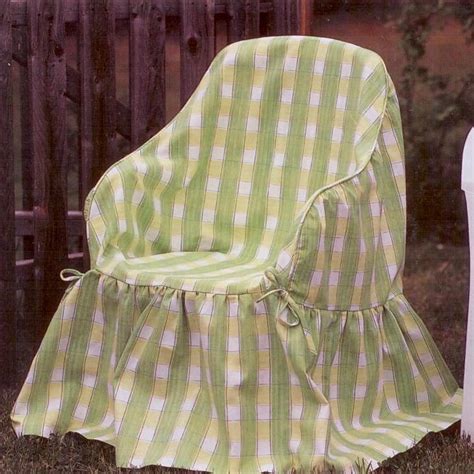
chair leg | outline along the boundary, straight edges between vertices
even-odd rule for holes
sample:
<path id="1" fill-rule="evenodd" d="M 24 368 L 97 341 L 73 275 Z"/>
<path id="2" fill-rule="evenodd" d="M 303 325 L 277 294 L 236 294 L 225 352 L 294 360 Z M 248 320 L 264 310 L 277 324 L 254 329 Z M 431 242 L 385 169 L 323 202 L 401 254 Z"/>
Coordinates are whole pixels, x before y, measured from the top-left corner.
<path id="1" fill-rule="evenodd" d="M 463 155 L 462 182 L 462 188 L 465 192 L 468 213 L 469 229 L 470 261 L 470 281 L 469 304 L 465 362 L 463 405 L 461 427 L 461 432 L 469 436 L 474 440 L 474 254 L 474 147 L 474 128 L 472 128 L 466 140 Z"/>

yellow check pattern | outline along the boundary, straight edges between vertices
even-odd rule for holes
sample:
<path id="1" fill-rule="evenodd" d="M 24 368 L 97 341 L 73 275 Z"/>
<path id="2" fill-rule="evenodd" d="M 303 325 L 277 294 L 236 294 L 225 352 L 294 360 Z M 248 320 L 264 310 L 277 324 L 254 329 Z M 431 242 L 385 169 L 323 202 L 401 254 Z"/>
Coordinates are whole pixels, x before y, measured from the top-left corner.
<path id="1" fill-rule="evenodd" d="M 332 464 L 337 470 L 349 472 L 363 460 L 375 467 L 379 462 L 408 448 L 428 432 L 443 429 L 459 419 L 462 395 L 426 328 L 401 293 L 405 243 L 405 184 L 402 131 L 396 94 L 384 64 L 376 54 L 350 44 L 328 39 L 295 36 L 266 38 L 235 43 L 219 53 L 188 103 L 161 132 L 108 170 L 88 196 L 85 211 L 92 268 L 68 288 L 38 352 L 11 415 L 17 435 L 74 432 L 115 445 L 117 466 L 136 467 L 153 464 L 224 473 L 323 469 Z"/>

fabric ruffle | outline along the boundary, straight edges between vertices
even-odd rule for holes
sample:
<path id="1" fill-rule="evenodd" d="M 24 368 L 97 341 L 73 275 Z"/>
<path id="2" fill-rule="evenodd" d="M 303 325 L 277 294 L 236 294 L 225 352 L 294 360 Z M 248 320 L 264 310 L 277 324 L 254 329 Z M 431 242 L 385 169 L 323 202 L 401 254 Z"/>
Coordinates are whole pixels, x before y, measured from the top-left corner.
<path id="1" fill-rule="evenodd" d="M 375 468 L 379 462 L 411 447 L 429 431 L 442 430 L 460 418 L 461 393 L 423 324 L 401 293 L 380 306 L 359 311 L 329 311 L 306 308 L 297 304 L 293 313 L 279 291 L 266 295 L 245 293 L 232 295 L 191 292 L 163 287 L 133 286 L 92 270 L 69 288 L 56 313 L 32 365 L 11 416 L 17 435 L 32 434 L 41 436 L 72 431 L 115 446 L 117 466 L 128 467 L 159 465 L 217 472 L 285 472 L 293 467 L 307 471 L 332 464 L 339 470 L 349 471 L 364 459 Z"/>

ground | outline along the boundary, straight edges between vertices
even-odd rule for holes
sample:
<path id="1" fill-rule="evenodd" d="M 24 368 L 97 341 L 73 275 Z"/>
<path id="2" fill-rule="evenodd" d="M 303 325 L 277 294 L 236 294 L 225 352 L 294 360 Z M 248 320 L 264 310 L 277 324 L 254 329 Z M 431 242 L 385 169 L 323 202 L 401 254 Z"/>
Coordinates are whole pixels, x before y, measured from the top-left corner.
<path id="1" fill-rule="evenodd" d="M 405 294 L 425 322 L 458 382 L 462 385 L 463 373 L 469 274 L 468 259 L 468 248 L 442 245 L 433 242 L 407 246 L 407 264 L 405 272 Z M 78 435 L 70 434 L 48 440 L 36 437 L 25 437 L 16 439 L 9 421 L 9 414 L 17 392 L 12 390 L 2 392 L 0 399 L 0 472 L 6 474 L 10 473 L 77 472 L 88 473 L 105 472 L 114 473 L 135 471 L 114 468 L 114 453 L 112 447 L 100 442 L 87 440 Z M 430 434 L 414 448 L 385 462 L 378 473 L 414 473 L 433 472 L 458 474 L 474 472 L 474 446 L 465 439 L 459 437 L 459 424 L 441 434 Z M 182 473 L 187 471 L 154 467 L 140 470 L 147 473 Z"/>

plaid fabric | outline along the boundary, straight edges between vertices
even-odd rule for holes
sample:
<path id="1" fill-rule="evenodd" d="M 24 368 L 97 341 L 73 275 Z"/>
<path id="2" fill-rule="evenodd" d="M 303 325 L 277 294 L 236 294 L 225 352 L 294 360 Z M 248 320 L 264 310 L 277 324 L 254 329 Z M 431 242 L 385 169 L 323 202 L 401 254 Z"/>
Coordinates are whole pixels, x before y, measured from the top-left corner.
<path id="1" fill-rule="evenodd" d="M 305 37 L 279 37 L 245 41 L 231 45 L 219 53 L 192 97 L 171 123 L 139 149 L 110 168 L 89 195 L 85 209 L 92 269 L 70 286 L 53 319 L 11 414 L 17 435 L 74 432 L 115 445 L 118 466 L 135 467 L 152 464 L 218 472 L 254 472 L 320 468 L 333 464 L 337 469 L 349 471 L 363 460 L 375 467 L 378 462 L 410 447 L 427 432 L 443 429 L 460 418 L 461 393 L 428 332 L 401 292 L 405 241 L 405 199 L 402 137 L 398 105 L 393 85 L 380 58 L 372 52 L 334 40 Z"/>

